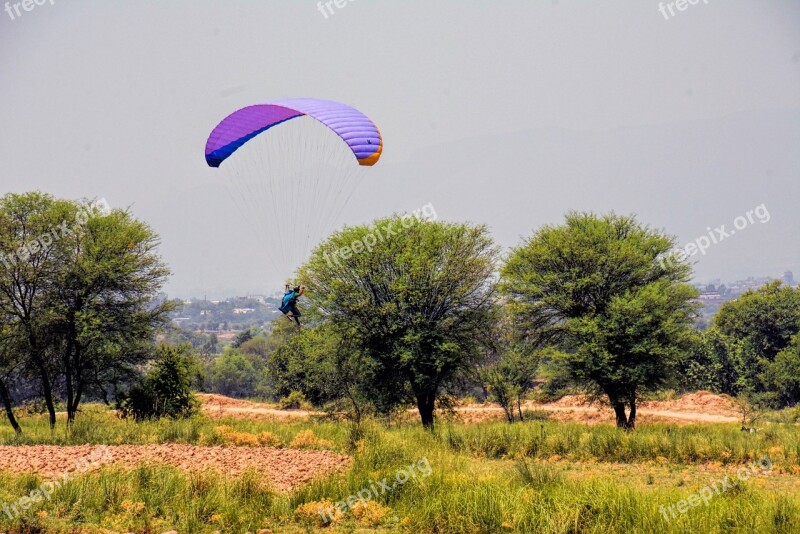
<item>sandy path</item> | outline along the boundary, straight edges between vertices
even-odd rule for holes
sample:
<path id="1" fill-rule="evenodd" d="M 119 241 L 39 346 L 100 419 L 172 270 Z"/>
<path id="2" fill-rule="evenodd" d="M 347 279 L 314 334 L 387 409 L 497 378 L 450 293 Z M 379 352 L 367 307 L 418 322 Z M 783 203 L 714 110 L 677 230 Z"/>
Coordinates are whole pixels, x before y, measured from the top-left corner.
<path id="1" fill-rule="evenodd" d="M 646 408 L 637 408 L 637 416 L 646 416 L 670 419 L 677 419 L 694 422 L 735 422 L 741 420 L 737 417 L 725 415 L 665 410 L 654 410 Z M 540 404 L 528 403 L 523 405 L 523 409 L 542 410 L 552 412 L 562 412 L 567 414 L 571 412 L 592 415 L 597 415 L 609 420 L 613 419 L 613 413 L 611 408 L 590 406 L 559 406 L 551 404 Z M 491 412 L 504 413 L 500 406 L 467 406 L 454 408 L 457 413 L 468 413 L 475 412 L 482 413 Z"/>
<path id="2" fill-rule="evenodd" d="M 225 407 L 213 406 L 215 407 L 204 407 L 204 414 L 220 417 L 242 415 L 262 415 L 288 419 L 297 418 L 303 418 L 313 415 L 322 415 L 317 412 L 298 410 L 285 411 L 273 408 L 225 406 Z M 645 408 L 637 409 L 637 416 L 653 417 L 663 419 L 675 419 L 690 422 L 724 423 L 740 421 L 739 417 L 727 415 L 693 412 L 666 410 L 656 410 Z M 590 406 L 560 406 L 549 404 L 526 404 L 523 409 L 542 410 L 552 412 L 558 412 L 568 416 L 570 413 L 592 415 L 596 415 L 606 419 L 613 418 L 613 412 L 609 409 Z M 491 406 L 464 406 L 455 408 L 456 413 L 493 413 L 502 414 L 502 407 Z M 582 416 L 575 419 L 583 420 Z"/>
<path id="3" fill-rule="evenodd" d="M 700 422 L 705 423 L 726 423 L 739 421 L 740 417 L 736 415 L 733 401 L 727 397 L 706 392 L 697 392 L 673 401 L 645 402 L 638 407 L 637 414 L 640 419 L 670 421 L 684 423 Z M 217 395 L 201 395 L 204 413 L 214 418 L 230 416 L 237 417 L 265 417 L 279 419 L 288 419 L 303 418 L 320 414 L 316 412 L 301 410 L 281 410 L 269 405 L 229 398 Z M 587 422 L 613 422 L 613 412 L 608 406 L 596 405 L 587 405 L 581 397 L 566 397 L 553 403 L 541 404 L 528 401 L 523 405 L 523 409 L 549 411 L 559 420 L 568 421 L 573 420 Z M 502 408 L 497 405 L 471 405 L 455 407 L 455 412 L 464 416 L 470 423 L 484 419 L 502 417 Z M 409 414 L 417 412 L 409 409 Z"/>
<path id="4" fill-rule="evenodd" d="M 137 445 L 106 446 L 87 445 L 66 447 L 60 446 L 0 446 L 0 470 L 16 473 L 36 472 L 46 477 L 60 477 L 64 471 L 86 471 L 105 465 L 133 468 L 143 463 L 160 463 L 174 466 L 187 471 L 201 471 L 214 470 L 235 476 L 251 468 L 261 474 L 279 491 L 290 490 L 320 476 L 346 469 L 350 463 L 350 458 L 330 451 L 283 449 L 260 447 L 205 447 L 182 444 Z"/>
<path id="5" fill-rule="evenodd" d="M 685 412 L 662 410 L 650 410 L 645 408 L 636 410 L 639 417 L 647 416 L 665 419 L 676 419 L 691 422 L 702 422 L 715 423 L 738 422 L 740 418 L 732 416 L 691 412 Z M 284 411 L 276 409 L 262 408 L 250 408 L 231 407 L 216 411 L 218 416 L 228 416 L 238 414 L 265 415 L 288 419 L 307 417 L 316 413 L 302 410 Z M 607 419 L 614 416 L 611 411 L 588 406 L 580 407 L 565 407 L 549 405 L 534 405 L 526 406 L 528 408 L 568 414 L 576 412 L 590 414 L 596 414 L 600 416 L 608 415 Z M 456 407 L 455 412 L 493 412 L 502 413 L 502 408 L 495 406 L 482 406 L 480 407 Z"/>

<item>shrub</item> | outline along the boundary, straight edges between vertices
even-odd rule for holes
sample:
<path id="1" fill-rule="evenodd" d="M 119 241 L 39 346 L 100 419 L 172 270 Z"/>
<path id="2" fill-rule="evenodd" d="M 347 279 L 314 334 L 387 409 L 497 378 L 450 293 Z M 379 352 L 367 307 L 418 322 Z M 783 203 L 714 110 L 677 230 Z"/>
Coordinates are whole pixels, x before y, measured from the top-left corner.
<path id="1" fill-rule="evenodd" d="M 333 443 L 328 440 L 321 439 L 315 436 L 312 430 L 299 431 L 290 445 L 291 448 L 306 449 L 304 448 L 315 449 L 328 449 L 333 448 Z"/>
<path id="2" fill-rule="evenodd" d="M 163 417 L 184 418 L 193 415 L 197 410 L 197 403 L 190 390 L 191 376 L 194 360 L 190 345 L 186 344 L 175 346 L 160 344 L 157 350 L 155 367 L 118 400 L 118 409 L 123 418 L 131 417 L 138 421 Z"/>
<path id="3" fill-rule="evenodd" d="M 310 408 L 310 405 L 306 399 L 305 395 L 299 391 L 292 391 L 289 395 L 280 399 L 279 404 L 280 408 L 284 410 L 293 409 L 305 409 Z"/>
<path id="4" fill-rule="evenodd" d="M 330 522 L 335 523 L 342 521 L 342 514 L 340 510 L 334 508 L 334 503 L 326 498 L 320 501 L 314 501 L 302 504 L 297 507 L 294 512 L 295 519 L 300 523 L 309 527 L 326 527 Z"/>
<path id="5" fill-rule="evenodd" d="M 257 437 L 258 441 L 261 446 L 277 448 L 282 448 L 284 444 L 281 438 L 275 434 L 271 432 L 264 431 L 258 434 Z"/>
<path id="6" fill-rule="evenodd" d="M 391 510 L 387 507 L 380 504 L 374 501 L 357 501 L 351 510 L 353 516 L 359 525 L 365 527 L 376 527 L 382 524 L 386 516 Z"/>
<path id="7" fill-rule="evenodd" d="M 239 432 L 228 426 L 224 426 L 215 427 L 214 430 L 215 434 L 220 437 L 222 441 L 225 445 L 242 446 L 247 446 L 254 447 L 259 445 L 259 440 L 257 436 L 246 432 Z"/>

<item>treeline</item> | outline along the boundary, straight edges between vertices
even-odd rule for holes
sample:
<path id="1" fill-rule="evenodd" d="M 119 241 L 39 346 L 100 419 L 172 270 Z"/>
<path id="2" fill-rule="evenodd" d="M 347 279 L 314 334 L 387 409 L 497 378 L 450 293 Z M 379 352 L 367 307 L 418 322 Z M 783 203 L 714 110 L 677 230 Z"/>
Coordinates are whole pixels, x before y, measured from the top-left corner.
<path id="1" fill-rule="evenodd" d="M 552 396 L 576 389 L 611 403 L 620 428 L 635 427 L 637 401 L 645 395 L 669 388 L 681 391 L 703 389 L 745 397 L 751 402 L 779 409 L 800 402 L 800 291 L 776 282 L 726 304 L 706 331 L 697 330 L 696 290 L 688 284 L 692 269 L 687 263 L 660 261 L 674 246 L 674 239 L 639 223 L 634 217 L 572 213 L 562 225 L 542 227 L 501 260 L 485 227 L 394 218 L 376 221 L 373 225 L 348 228 L 330 237 L 300 271 L 300 281 L 308 286 L 308 326 L 298 331 L 281 318 L 271 336 L 258 336 L 208 363 L 205 387 L 222 394 L 279 398 L 298 391 L 317 406 L 348 410 L 357 417 L 366 412 L 387 413 L 410 404 L 417 406 L 423 425 L 432 426 L 435 405 L 455 395 L 483 390 L 504 407 L 509 422 L 522 417 L 521 402 L 534 385 L 534 376 L 547 377 L 541 391 Z M 395 232 L 361 253 L 340 254 L 346 247 L 353 251 L 379 229 L 385 237 L 387 227 Z"/>
<path id="2" fill-rule="evenodd" d="M 738 396 L 775 408 L 796 404 L 800 398 L 800 290 L 774 283 L 726 304 L 703 333 L 697 329 L 697 292 L 689 283 L 692 267 L 686 262 L 664 260 L 675 246 L 675 239 L 628 216 L 569 213 L 562 224 L 541 227 L 503 257 L 485 227 L 394 216 L 338 231 L 319 246 L 298 272 L 298 282 L 308 287 L 300 303 L 305 324 L 302 329 L 280 316 L 269 333 L 245 332 L 219 357 L 214 337 L 197 346 L 158 347 L 154 337 L 165 328 L 171 303 L 156 299 L 168 271 L 155 252 L 159 240 L 149 227 L 122 210 L 103 210 L 96 203 L 64 201 L 36 193 L 0 199 L 0 393 L 9 419 L 18 431 L 12 407 L 29 396 L 43 399 L 55 426 L 57 401 L 65 402 L 69 422 L 87 397 L 116 401 L 122 413 L 136 418 L 193 413 L 189 387 L 241 397 L 287 398 L 293 406 L 307 401 L 336 413 L 346 412 L 357 419 L 368 413 L 385 414 L 413 405 L 425 427 L 433 428 L 435 411 L 455 396 L 481 391 L 501 403 L 510 422 L 524 417 L 521 404 L 539 376 L 547 379 L 540 390 L 547 396 L 579 390 L 610 403 L 620 428 L 635 428 L 637 403 L 643 396 L 668 388 L 680 390 L 706 389 Z"/>
<path id="3" fill-rule="evenodd" d="M 800 311 L 800 289 L 787 287 L 776 281 L 757 290 L 748 292 L 738 298 L 723 305 L 712 321 L 710 328 L 698 334 L 693 351 L 680 370 L 680 384 L 685 390 L 705 389 L 734 396 L 744 396 L 762 406 L 778 408 L 800 404 L 800 335 L 798 331 L 798 315 Z"/>

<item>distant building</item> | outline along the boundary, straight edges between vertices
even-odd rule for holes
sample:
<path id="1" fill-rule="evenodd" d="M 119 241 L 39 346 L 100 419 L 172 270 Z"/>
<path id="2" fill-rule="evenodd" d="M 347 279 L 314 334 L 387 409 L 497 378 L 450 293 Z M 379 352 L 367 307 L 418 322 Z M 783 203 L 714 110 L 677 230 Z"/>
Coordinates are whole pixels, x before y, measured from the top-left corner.
<path id="1" fill-rule="evenodd" d="M 782 279 L 785 284 L 789 286 L 794 286 L 795 282 L 792 271 L 786 271 L 784 274 Z"/>
<path id="2" fill-rule="evenodd" d="M 255 312 L 255 309 L 251 308 L 234 308 L 232 312 L 236 315 L 241 315 L 253 313 Z"/>

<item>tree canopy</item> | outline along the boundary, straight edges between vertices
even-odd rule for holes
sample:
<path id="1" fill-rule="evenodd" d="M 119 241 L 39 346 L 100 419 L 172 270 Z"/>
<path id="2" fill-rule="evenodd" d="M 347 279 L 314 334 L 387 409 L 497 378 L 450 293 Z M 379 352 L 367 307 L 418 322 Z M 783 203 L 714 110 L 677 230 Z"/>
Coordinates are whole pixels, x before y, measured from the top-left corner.
<path id="1" fill-rule="evenodd" d="M 347 336 L 359 357 L 364 358 L 364 383 L 380 409 L 388 410 L 409 399 L 415 400 L 423 425 L 432 428 L 435 403 L 442 387 L 481 354 L 481 340 L 491 323 L 494 292 L 492 277 L 498 253 L 485 227 L 430 221 L 395 216 L 376 221 L 373 225 L 350 227 L 334 234 L 316 250 L 309 261 L 301 270 L 301 277 L 308 286 L 307 295 L 322 319 Z"/>
<path id="2" fill-rule="evenodd" d="M 534 346 L 555 345 L 564 350 L 565 368 L 574 382 L 608 398 L 615 411 L 619 427 L 632 428 L 635 424 L 637 399 L 643 392 L 661 387 L 670 379 L 689 346 L 694 307 L 690 302 L 697 292 L 687 284 L 691 268 L 684 263 L 660 261 L 673 246 L 673 239 L 641 224 L 633 217 L 613 215 L 598 216 L 590 213 L 570 213 L 563 225 L 543 227 L 511 253 L 501 271 L 501 286 L 521 340 Z M 625 414 L 626 403 L 631 413 Z"/>

